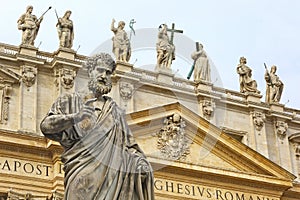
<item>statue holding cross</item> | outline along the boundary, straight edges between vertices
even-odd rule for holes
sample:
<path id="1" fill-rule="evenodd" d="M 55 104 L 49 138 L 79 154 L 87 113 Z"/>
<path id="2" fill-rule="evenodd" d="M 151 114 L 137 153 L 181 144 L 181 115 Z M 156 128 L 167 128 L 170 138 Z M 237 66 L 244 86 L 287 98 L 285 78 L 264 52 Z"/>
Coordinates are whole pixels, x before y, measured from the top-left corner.
<path id="1" fill-rule="evenodd" d="M 175 25 L 173 22 L 172 27 L 172 29 L 168 29 L 166 24 L 163 24 L 159 26 L 158 40 L 156 44 L 157 54 L 157 68 L 165 68 L 170 69 L 171 67 L 172 60 L 175 60 L 175 47 L 173 43 L 174 35 L 175 31 L 177 33 L 183 33 L 183 31 L 181 30 L 177 30 L 175 29 Z M 171 32 L 171 35 L 170 40 L 167 33 L 168 31 Z"/>

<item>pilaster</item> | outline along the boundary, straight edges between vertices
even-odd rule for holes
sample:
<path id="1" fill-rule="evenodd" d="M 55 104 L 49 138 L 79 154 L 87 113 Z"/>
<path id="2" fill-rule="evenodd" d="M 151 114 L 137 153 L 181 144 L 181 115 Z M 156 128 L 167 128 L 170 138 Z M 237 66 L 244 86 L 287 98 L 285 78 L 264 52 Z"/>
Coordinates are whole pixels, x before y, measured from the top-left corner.
<path id="1" fill-rule="evenodd" d="M 276 141 L 277 143 L 280 163 L 278 164 L 284 168 L 289 171 L 292 171 L 292 166 L 289 143 L 288 136 L 287 138 L 288 132 L 288 125 L 287 121 L 278 117 L 274 117 L 273 123 L 275 138 L 276 136 Z"/>
<path id="2" fill-rule="evenodd" d="M 251 130 L 253 137 L 256 149 L 259 153 L 263 155 L 267 158 L 269 158 L 268 145 L 267 137 L 266 132 L 265 122 L 266 118 L 265 114 L 262 110 L 254 109 L 254 110 L 250 112 L 250 118 Z"/>
<path id="3" fill-rule="evenodd" d="M 20 96 L 19 94 L 20 100 L 20 104 L 19 109 L 20 107 L 19 131 L 27 133 L 36 133 L 37 129 L 37 109 L 36 111 L 37 105 L 37 76 L 38 70 L 36 65 L 27 63 L 25 65 L 21 66 L 22 82 L 21 80 L 20 89 Z"/>

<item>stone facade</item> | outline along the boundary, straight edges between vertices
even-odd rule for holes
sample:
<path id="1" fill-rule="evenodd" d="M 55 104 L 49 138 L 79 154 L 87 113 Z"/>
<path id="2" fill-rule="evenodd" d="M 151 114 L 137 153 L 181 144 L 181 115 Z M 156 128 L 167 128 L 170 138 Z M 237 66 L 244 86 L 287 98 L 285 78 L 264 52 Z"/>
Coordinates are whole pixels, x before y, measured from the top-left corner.
<path id="1" fill-rule="evenodd" d="M 129 64 L 118 62 L 116 71 L 113 77 L 113 88 L 110 94 L 125 111 L 128 123 L 137 141 L 148 157 L 155 171 L 155 190 L 157 199 L 201 199 L 205 200 L 224 199 L 244 199 L 295 200 L 300 198 L 300 111 L 280 104 L 267 104 L 261 101 L 261 96 L 241 93 L 217 87 L 211 84 L 195 84 L 191 81 L 175 77 L 172 74 L 143 70 Z M 43 137 L 39 128 L 39 124 L 56 98 L 63 93 L 83 90 L 87 83 L 87 73 L 80 67 L 86 56 L 76 54 L 73 50 L 59 49 L 54 53 L 42 52 L 35 48 L 0 44 L 0 183 L 0 198 L 5 199 L 10 195 L 15 198 L 40 199 L 60 199 L 63 192 L 63 171 L 60 159 L 62 149 L 58 143 L 48 140 Z M 180 120 L 174 120 L 176 114 L 180 115 Z M 171 156 L 165 153 L 172 152 Z"/>

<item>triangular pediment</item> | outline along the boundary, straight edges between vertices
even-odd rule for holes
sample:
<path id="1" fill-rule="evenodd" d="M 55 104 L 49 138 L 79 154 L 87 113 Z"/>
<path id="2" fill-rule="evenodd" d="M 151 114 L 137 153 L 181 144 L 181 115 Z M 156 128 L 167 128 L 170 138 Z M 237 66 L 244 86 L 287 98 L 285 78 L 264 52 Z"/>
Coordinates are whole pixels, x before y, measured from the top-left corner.
<path id="1" fill-rule="evenodd" d="M 237 174 L 244 174 L 245 176 L 272 177 L 278 179 L 291 180 L 295 179 L 295 176 L 278 165 L 263 156 L 249 147 L 229 136 L 220 129 L 186 107 L 178 103 L 172 103 L 170 104 L 144 110 L 128 114 L 127 119 L 129 125 L 138 143 L 144 151 L 148 158 L 153 162 L 173 166 L 177 166 L 177 168 L 184 168 L 198 170 L 205 170 L 217 174 L 229 174 L 233 177 Z M 167 156 L 158 148 L 159 144 L 159 135 L 157 134 L 162 128 L 167 117 L 172 115 L 178 112 L 185 124 L 184 133 L 188 139 L 189 150 L 185 158 L 173 159 Z"/>
<path id="2" fill-rule="evenodd" d="M 1 66 L 0 64 L 0 83 L 6 83 L 10 84 L 17 83 L 20 81 L 21 77 L 20 75 L 16 73 L 4 66 Z"/>

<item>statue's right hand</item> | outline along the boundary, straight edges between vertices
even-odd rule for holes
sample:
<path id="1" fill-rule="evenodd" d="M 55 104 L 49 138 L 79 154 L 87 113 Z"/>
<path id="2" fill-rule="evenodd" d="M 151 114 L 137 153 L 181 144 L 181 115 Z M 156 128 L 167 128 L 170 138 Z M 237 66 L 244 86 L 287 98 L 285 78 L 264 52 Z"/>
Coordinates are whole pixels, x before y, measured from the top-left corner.
<path id="1" fill-rule="evenodd" d="M 115 21 L 114 17 L 112 20 L 113 24 Z"/>
<path id="2" fill-rule="evenodd" d="M 97 100 L 97 98 L 93 98 L 88 100 L 84 103 L 84 104 L 82 108 L 79 112 L 75 113 L 74 118 L 74 122 L 77 123 L 81 121 L 86 118 L 91 118 L 94 114 L 95 109 L 91 104 Z"/>

